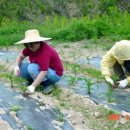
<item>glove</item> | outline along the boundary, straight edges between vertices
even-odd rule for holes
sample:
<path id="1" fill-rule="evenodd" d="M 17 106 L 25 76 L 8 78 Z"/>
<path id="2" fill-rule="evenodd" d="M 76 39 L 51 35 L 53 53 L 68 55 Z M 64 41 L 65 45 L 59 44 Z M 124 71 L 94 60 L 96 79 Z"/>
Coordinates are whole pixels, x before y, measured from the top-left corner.
<path id="1" fill-rule="evenodd" d="M 19 66 L 15 66 L 14 71 L 14 75 L 18 77 L 20 76 L 20 70 Z"/>
<path id="2" fill-rule="evenodd" d="M 35 89 L 36 88 L 32 85 L 30 85 L 29 87 L 28 85 L 26 92 L 25 90 L 24 95 L 26 95 L 26 96 L 34 93 Z"/>
<path id="3" fill-rule="evenodd" d="M 114 82 L 110 77 L 106 77 L 108 78 L 105 78 L 108 83 L 109 83 L 113 86 L 114 86 Z"/>
<path id="4" fill-rule="evenodd" d="M 125 79 L 117 82 L 119 83 L 118 87 L 120 88 L 124 88 L 128 85 L 128 81 L 129 80 Z"/>

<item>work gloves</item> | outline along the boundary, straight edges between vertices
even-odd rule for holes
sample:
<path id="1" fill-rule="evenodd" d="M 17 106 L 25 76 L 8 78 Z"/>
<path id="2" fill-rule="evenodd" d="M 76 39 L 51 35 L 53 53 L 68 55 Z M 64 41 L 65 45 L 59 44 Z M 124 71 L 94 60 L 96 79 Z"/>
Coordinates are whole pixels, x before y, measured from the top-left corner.
<path id="1" fill-rule="evenodd" d="M 24 93 L 24 95 L 29 95 L 34 93 L 35 89 L 36 88 L 32 85 L 31 85 L 27 87 L 27 89 Z"/>
<path id="2" fill-rule="evenodd" d="M 15 66 L 14 71 L 14 75 L 18 77 L 20 76 L 20 70 L 19 66 Z"/>
<path id="3" fill-rule="evenodd" d="M 107 82 L 111 84 L 113 86 L 114 86 L 114 82 L 113 79 L 110 78 L 110 77 L 106 77 L 108 78 L 105 78 Z"/>
<path id="4" fill-rule="evenodd" d="M 121 80 L 116 83 L 118 83 L 118 87 L 121 88 L 125 88 L 128 84 L 128 80 L 126 79 L 122 80 Z M 105 78 L 107 82 L 111 84 L 113 86 L 115 86 L 113 79 L 109 77 L 107 77 Z"/>
<path id="5" fill-rule="evenodd" d="M 125 79 L 117 82 L 119 83 L 118 87 L 120 88 L 124 88 L 128 85 L 128 81 L 129 80 Z"/>
<path id="6" fill-rule="evenodd" d="M 32 85 L 30 85 L 29 87 L 28 85 L 26 92 L 25 90 L 24 95 L 26 95 L 26 96 L 34 93 L 35 89 L 36 88 Z M 15 66 L 14 71 L 14 75 L 18 77 L 20 76 L 20 70 L 19 66 Z"/>

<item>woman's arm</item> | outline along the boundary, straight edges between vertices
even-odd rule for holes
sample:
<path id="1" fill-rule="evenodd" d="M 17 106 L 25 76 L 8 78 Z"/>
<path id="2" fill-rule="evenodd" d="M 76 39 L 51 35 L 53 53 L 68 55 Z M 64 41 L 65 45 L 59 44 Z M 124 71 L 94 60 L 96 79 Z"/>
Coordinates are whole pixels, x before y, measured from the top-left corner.
<path id="1" fill-rule="evenodd" d="M 41 83 L 47 72 L 48 71 L 41 71 L 37 77 L 32 84 L 35 88 Z"/>

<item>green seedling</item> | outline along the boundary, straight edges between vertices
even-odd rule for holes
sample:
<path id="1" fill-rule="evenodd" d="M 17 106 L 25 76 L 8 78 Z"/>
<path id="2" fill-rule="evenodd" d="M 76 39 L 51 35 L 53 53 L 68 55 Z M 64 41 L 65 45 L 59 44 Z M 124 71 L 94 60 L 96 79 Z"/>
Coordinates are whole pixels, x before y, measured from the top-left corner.
<path id="1" fill-rule="evenodd" d="M 56 99 L 60 100 L 60 96 L 62 92 L 62 90 L 58 87 L 54 87 L 53 92 L 52 90 L 52 94 L 55 98 L 56 96 Z"/>
<path id="2" fill-rule="evenodd" d="M 76 83 L 77 79 L 75 76 L 71 76 L 68 82 L 69 82 L 69 85 L 74 85 Z"/>
<path id="3" fill-rule="evenodd" d="M 13 78 L 13 70 L 12 72 L 4 74 L 3 77 L 9 80 L 11 88 L 15 87 L 13 85 L 14 76 Z"/>
<path id="4" fill-rule="evenodd" d="M 26 128 L 28 130 L 35 130 L 29 125 L 27 125 Z"/>
<path id="5" fill-rule="evenodd" d="M 23 108 L 20 106 L 14 105 L 13 104 L 9 110 L 12 111 L 17 112 Z"/>
<path id="6" fill-rule="evenodd" d="M 20 88 L 24 93 L 27 89 L 27 86 L 21 86 Z"/>
<path id="7" fill-rule="evenodd" d="M 91 87 L 94 83 L 95 84 L 92 80 L 93 79 L 88 79 L 84 78 L 85 83 L 86 85 L 87 93 L 90 94 L 91 94 Z"/>
<path id="8" fill-rule="evenodd" d="M 77 64 L 73 64 L 72 66 L 72 70 L 75 76 L 77 76 L 77 73 L 79 69 L 79 65 Z"/>
<path id="9" fill-rule="evenodd" d="M 115 101 L 113 97 L 112 98 L 113 93 L 113 89 L 110 83 L 106 83 L 108 84 L 108 89 L 107 93 L 103 93 L 99 95 L 102 96 L 104 96 L 105 98 L 105 94 L 107 96 L 107 100 L 110 104 L 111 103 Z"/>
<path id="10" fill-rule="evenodd" d="M 114 102 L 114 100 L 112 96 L 113 94 L 113 90 L 110 83 L 108 83 L 108 87 L 107 98 L 109 103 Z"/>
<path id="11" fill-rule="evenodd" d="M 56 111 L 56 117 L 58 121 L 63 122 L 64 122 L 65 118 L 64 114 L 61 112 L 59 108 L 57 108 Z"/>

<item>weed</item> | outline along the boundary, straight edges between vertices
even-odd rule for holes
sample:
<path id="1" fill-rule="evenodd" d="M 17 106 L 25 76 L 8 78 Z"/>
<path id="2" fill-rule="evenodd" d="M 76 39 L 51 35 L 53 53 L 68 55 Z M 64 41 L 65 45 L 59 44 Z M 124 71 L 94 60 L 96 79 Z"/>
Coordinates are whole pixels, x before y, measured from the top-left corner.
<path id="1" fill-rule="evenodd" d="M 26 128 L 28 130 L 35 130 L 29 125 L 27 125 Z"/>

